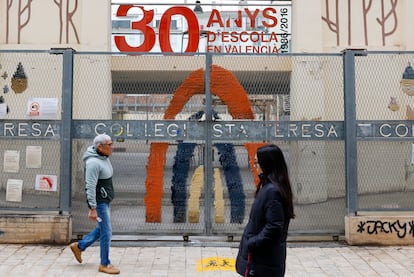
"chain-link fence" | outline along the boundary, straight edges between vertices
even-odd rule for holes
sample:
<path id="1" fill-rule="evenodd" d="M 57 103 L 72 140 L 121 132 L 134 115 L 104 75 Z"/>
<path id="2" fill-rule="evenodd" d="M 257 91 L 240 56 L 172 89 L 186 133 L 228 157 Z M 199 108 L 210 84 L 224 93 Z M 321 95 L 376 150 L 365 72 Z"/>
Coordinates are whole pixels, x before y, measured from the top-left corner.
<path id="1" fill-rule="evenodd" d="M 367 53 L 363 56 L 340 54 L 233 55 L 229 54 L 163 55 L 154 54 L 73 52 L 69 49 L 55 49 L 49 52 L 17 51 L 0 51 L 1 79 L 3 91 L 0 113 L 1 166 L 0 209 L 5 212 L 27 212 L 40 213 L 45 211 L 68 212 L 73 216 L 73 233 L 80 236 L 92 227 L 87 217 L 84 188 L 82 155 L 97 133 L 108 133 L 113 139 L 115 147 L 111 159 L 114 169 L 116 197 L 112 205 L 113 232 L 117 234 L 172 234 L 176 235 L 207 234 L 240 235 L 247 221 L 254 195 L 256 178 L 253 163 L 255 149 L 264 143 L 276 143 L 282 148 L 288 163 L 294 193 L 296 217 L 290 228 L 291 234 L 342 234 L 344 230 L 344 215 L 362 210 L 409 210 L 412 190 L 412 131 L 410 96 L 403 90 L 401 77 L 413 53 Z M 21 85 L 13 84 L 20 73 Z"/>
<path id="2" fill-rule="evenodd" d="M 59 173 L 61 160 L 60 155 L 61 144 L 59 131 L 61 110 L 60 106 L 62 99 L 62 56 L 50 55 L 49 51 L 0 51 L 0 68 L 1 76 L 0 80 L 2 92 L 0 98 L 0 106 L 1 137 L 0 149 L 2 156 L 0 161 L 1 171 L 0 199 L 2 210 L 59 210 L 59 192 L 58 185 L 61 181 Z M 47 104 L 47 109 L 44 109 L 43 104 Z"/>
<path id="3" fill-rule="evenodd" d="M 386 55 L 381 52 L 373 52 L 366 56 L 357 57 L 355 62 L 356 88 L 356 115 L 361 129 L 367 132 L 376 128 L 379 132 L 375 135 L 368 135 L 357 144 L 358 162 L 358 179 L 359 209 L 373 211 L 394 209 L 403 210 L 411 210 L 413 206 L 412 198 L 413 184 L 412 172 L 414 163 L 412 150 L 413 146 L 413 102 L 412 81 L 414 77 L 410 65 L 414 58 L 413 53 L 391 53 Z M 375 123 L 376 127 L 372 127 Z"/>

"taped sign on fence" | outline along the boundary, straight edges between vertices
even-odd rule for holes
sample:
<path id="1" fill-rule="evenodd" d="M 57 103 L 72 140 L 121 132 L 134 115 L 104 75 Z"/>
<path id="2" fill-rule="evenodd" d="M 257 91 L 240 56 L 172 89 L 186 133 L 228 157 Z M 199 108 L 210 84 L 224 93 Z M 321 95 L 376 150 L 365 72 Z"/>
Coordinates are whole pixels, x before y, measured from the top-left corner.
<path id="1" fill-rule="evenodd" d="M 30 119 L 58 119 L 58 99 L 56 98 L 29 98 L 27 104 L 27 117 Z"/>
<path id="2" fill-rule="evenodd" d="M 37 176 L 36 174 L 35 190 L 48 191 L 57 191 L 57 176 L 55 175 L 44 175 L 38 174 Z"/>

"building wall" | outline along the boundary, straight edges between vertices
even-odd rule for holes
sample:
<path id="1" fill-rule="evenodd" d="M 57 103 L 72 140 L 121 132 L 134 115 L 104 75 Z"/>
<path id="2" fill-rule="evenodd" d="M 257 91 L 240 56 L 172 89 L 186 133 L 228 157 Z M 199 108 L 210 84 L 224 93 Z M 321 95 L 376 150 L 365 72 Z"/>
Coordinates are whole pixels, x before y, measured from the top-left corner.
<path id="1" fill-rule="evenodd" d="M 292 41 L 293 52 L 313 52 L 336 53 L 348 48 L 364 48 L 370 50 L 395 50 L 408 51 L 414 49 L 414 34 L 409 31 L 412 23 L 412 11 L 414 7 L 414 1 L 406 0 L 395 1 L 396 5 L 392 6 L 390 1 L 364 1 L 354 0 L 348 1 L 342 0 L 338 1 L 322 0 L 301 0 L 292 2 Z M 370 6 L 363 6 L 364 2 L 371 2 Z"/>
<path id="2" fill-rule="evenodd" d="M 411 26 L 411 12 L 414 7 L 413 1 L 405 0 L 397 1 L 394 8 L 389 1 L 372 1 L 371 6 L 365 8 L 359 0 L 347 1 L 338 1 L 337 7 L 335 1 L 323 0 L 300 0 L 292 2 L 292 42 L 293 52 L 338 52 L 346 48 L 366 48 L 370 50 L 409 50 L 414 48 L 414 34 L 409 31 Z M 53 1 L 25 1 L 20 0 L 12 2 L 11 6 L 7 7 L 7 1 L 0 1 L 0 24 L 1 28 L 0 37 L 0 49 L 48 49 L 52 47 L 71 47 L 79 51 L 109 51 L 111 47 L 111 8 L 110 1 L 91 0 L 87 1 L 68 1 L 68 8 L 65 1 L 60 1 L 60 6 Z"/>
<path id="3" fill-rule="evenodd" d="M 110 1 L 101 1 L 97 0 L 79 1 L 72 0 L 66 1 L 25 1 L 21 0 L 13 1 L 8 1 L 2 0 L 0 3 L 0 24 L 1 28 L 0 37 L 0 49 L 49 49 L 53 47 L 70 47 L 80 51 L 94 50 L 95 51 L 110 51 L 110 40 L 111 26 Z"/>

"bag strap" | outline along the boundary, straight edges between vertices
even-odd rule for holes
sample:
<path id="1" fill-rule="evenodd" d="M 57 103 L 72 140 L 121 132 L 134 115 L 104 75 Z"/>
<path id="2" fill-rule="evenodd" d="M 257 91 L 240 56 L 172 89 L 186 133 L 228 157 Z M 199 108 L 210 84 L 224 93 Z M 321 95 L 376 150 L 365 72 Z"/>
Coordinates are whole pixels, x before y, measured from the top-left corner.
<path id="1" fill-rule="evenodd" d="M 245 272 L 244 277 L 248 277 L 249 273 L 249 266 L 251 259 L 251 254 L 249 251 L 248 256 L 246 267 L 246 268 Z"/>

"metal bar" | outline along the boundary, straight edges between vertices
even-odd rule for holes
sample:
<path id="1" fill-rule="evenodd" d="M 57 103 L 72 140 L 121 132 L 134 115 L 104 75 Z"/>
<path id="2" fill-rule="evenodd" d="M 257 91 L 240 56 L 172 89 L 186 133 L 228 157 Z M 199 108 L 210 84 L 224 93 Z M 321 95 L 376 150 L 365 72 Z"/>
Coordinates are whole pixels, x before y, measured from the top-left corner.
<path id="1" fill-rule="evenodd" d="M 212 116 L 212 100 L 210 88 L 210 70 L 212 63 L 212 55 L 207 53 L 206 57 L 205 80 L 204 84 L 205 88 L 205 105 L 206 103 L 205 112 L 205 144 L 204 167 L 204 188 L 205 192 L 204 199 L 205 230 L 205 235 L 210 235 L 212 230 L 212 219 L 211 215 L 212 199 L 212 183 L 213 177 L 212 158 L 212 123 L 213 125 Z"/>
<path id="2" fill-rule="evenodd" d="M 49 53 L 52 51 L 46 50 L 20 50 L 16 49 L 10 50 L 2 49 L 1 48 L 0 53 L 25 53 L 23 54 L 32 53 Z"/>
<path id="3" fill-rule="evenodd" d="M 358 208 L 358 185 L 357 162 L 357 139 L 356 116 L 355 78 L 355 51 L 347 49 L 343 51 L 344 100 L 344 113 L 345 155 L 345 164 L 346 198 L 346 206 L 348 215 L 355 214 Z"/>
<path id="4" fill-rule="evenodd" d="M 62 88 L 62 121 L 61 140 L 60 179 L 60 212 L 62 213 L 69 212 L 72 205 L 71 201 L 72 179 L 71 169 L 72 165 L 72 120 L 73 106 L 72 102 L 73 96 L 73 68 L 74 54 L 75 50 L 70 48 L 61 50 L 60 54 L 63 54 L 63 65 Z M 57 51 L 53 54 L 59 54 Z"/>
<path id="5" fill-rule="evenodd" d="M 136 55 L 148 55 L 148 52 L 115 52 L 109 51 L 105 52 L 101 51 L 77 51 L 76 54 L 79 55 L 111 55 L 115 56 Z M 342 55 L 339 53 L 280 53 L 276 56 L 291 57 L 338 57 Z M 207 53 L 189 52 L 182 53 L 180 52 L 169 53 L 163 52 L 150 52 L 151 56 L 190 56 L 188 57 L 195 56 L 203 56 Z M 241 57 L 246 56 L 269 56 L 269 53 L 214 53 L 214 56 L 237 56 Z M 0 54 L 2 51 L 0 49 Z"/>
<path id="6" fill-rule="evenodd" d="M 266 3 L 270 1 L 256 1 L 260 3 L 256 3 L 254 0 L 255 3 L 246 3 L 240 4 L 236 2 L 232 3 L 204 3 L 206 4 L 201 3 L 198 5 L 206 7 L 211 6 L 219 6 L 217 7 L 225 6 L 223 7 L 232 6 L 236 7 L 243 6 L 266 7 L 273 6 L 291 6 L 290 0 L 278 0 L 281 1 L 285 1 L 288 3 Z M 171 2 L 167 3 L 163 2 L 152 2 L 144 3 L 142 2 L 138 4 L 141 6 L 143 5 L 148 6 L 191 6 L 189 7 L 195 6 L 196 2 L 195 0 L 192 2 L 185 2 L 187 1 L 179 2 Z M 138 6 L 137 2 L 129 1 L 124 1 L 126 2 L 114 3 L 110 4 L 113 6 L 124 5 L 133 5 Z"/>
<path id="7" fill-rule="evenodd" d="M 59 212 L 57 208 L 49 207 L 51 208 L 43 207 L 37 207 L 33 208 L 27 207 L 18 207 L 20 208 L 12 207 L 1 207 L 0 210 L 0 214 L 26 214 L 24 215 L 33 214 L 37 214 L 35 215 L 44 214 L 58 214 Z"/>

